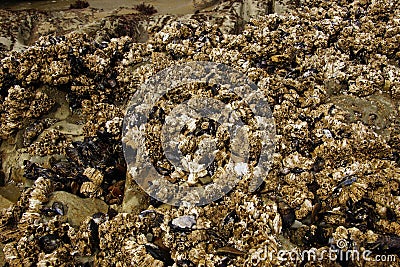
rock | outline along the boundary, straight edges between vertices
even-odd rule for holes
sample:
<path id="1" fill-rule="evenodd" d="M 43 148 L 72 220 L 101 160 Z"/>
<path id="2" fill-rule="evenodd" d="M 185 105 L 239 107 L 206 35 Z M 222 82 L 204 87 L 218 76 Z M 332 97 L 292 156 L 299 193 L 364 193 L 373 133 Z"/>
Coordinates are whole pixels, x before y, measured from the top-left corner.
<path id="1" fill-rule="evenodd" d="M 120 211 L 126 213 L 138 213 L 146 208 L 149 204 L 149 197 L 136 183 L 133 179 L 133 177 L 127 171 L 127 178 L 126 182 L 125 187 L 124 197 L 121 209 Z"/>
<path id="2" fill-rule="evenodd" d="M 11 202 L 11 201 L 4 197 L 0 195 L 0 211 L 7 208 L 14 203 Z"/>
<path id="3" fill-rule="evenodd" d="M 279 1 L 274 1 L 274 12 L 277 14 L 282 15 L 286 13 L 287 11 L 288 13 L 289 8 L 286 4 L 286 3 Z"/>
<path id="4" fill-rule="evenodd" d="M 12 42 L 11 38 L 9 38 L 1 36 L 0 39 L 0 45 L 2 45 L 5 50 L 11 50 L 13 42 Z"/>
<path id="5" fill-rule="evenodd" d="M 199 178 L 199 180 L 201 183 L 201 184 L 205 185 L 210 183 L 213 182 L 213 181 L 209 175 L 207 175 L 207 176 Z"/>
<path id="6" fill-rule="evenodd" d="M 7 184 L 7 185 L 0 187 L 0 196 L 1 196 L 13 203 L 16 203 L 21 194 L 20 189 L 19 191 L 18 187 L 13 184 Z"/>
<path id="7" fill-rule="evenodd" d="M 72 226 L 77 227 L 88 217 L 98 212 L 107 213 L 108 209 L 108 205 L 103 201 L 99 199 L 91 198 L 81 198 L 75 195 L 62 191 L 55 191 L 50 197 L 49 202 L 47 206 L 52 208 L 53 202 L 61 202 L 64 206 L 64 211 L 68 221 Z"/>
<path id="8" fill-rule="evenodd" d="M 1 242 L 0 245 L 0 267 L 1 267 L 5 265 L 5 257 L 3 252 L 3 248 L 4 246 Z"/>

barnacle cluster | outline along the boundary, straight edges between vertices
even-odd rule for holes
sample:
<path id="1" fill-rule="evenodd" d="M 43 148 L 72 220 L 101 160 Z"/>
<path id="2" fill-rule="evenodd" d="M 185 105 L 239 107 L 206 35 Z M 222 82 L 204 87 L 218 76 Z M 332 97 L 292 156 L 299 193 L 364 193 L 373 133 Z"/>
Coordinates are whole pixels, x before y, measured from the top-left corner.
<path id="1" fill-rule="evenodd" d="M 0 130 L 0 134 L 3 139 L 7 138 L 17 130 L 22 128 L 23 121 L 33 118 L 37 118 L 49 111 L 54 103 L 48 95 L 40 91 L 30 90 L 17 85 L 15 85 L 9 88 L 7 95 L 2 102 L 2 111 L 0 119 L 2 126 Z"/>
<path id="2" fill-rule="evenodd" d="M 42 36 L 52 36 L 49 41 L 54 44 L 59 41 L 58 37 L 75 31 L 88 33 L 92 36 L 100 43 L 103 41 L 108 41 L 113 37 L 129 36 L 136 40 L 142 33 L 141 27 L 138 22 L 142 16 L 132 11 L 124 16 L 117 16 L 107 13 L 102 13 L 102 10 L 90 8 L 83 10 L 55 10 L 41 11 L 32 9 L 24 10 L 10 10 L 0 9 L 0 16 L 2 20 L 2 28 L 0 31 L 0 58 L 6 57 L 9 51 L 21 51 L 25 50 L 35 43 Z"/>
<path id="3" fill-rule="evenodd" d="M 219 85 L 207 85 L 203 83 L 190 84 L 173 89 L 159 99 L 151 109 L 146 126 L 146 140 L 144 145 L 149 152 L 150 159 L 157 172 L 165 176 L 170 182 L 184 184 L 191 186 L 208 184 L 218 177 L 226 173 L 225 169 L 232 155 L 232 150 L 244 152 L 236 147 L 245 145 L 242 139 L 234 144 L 226 127 L 219 123 L 217 117 L 213 118 L 207 117 L 185 121 L 185 111 L 174 111 L 178 114 L 172 112 L 177 106 L 191 99 L 205 99 L 210 98 L 215 99 L 229 106 L 229 111 L 218 112 L 229 118 L 229 112 L 233 113 L 244 122 L 249 132 L 248 137 L 253 144 L 249 149 L 248 162 L 253 166 L 257 165 L 257 161 L 260 156 L 261 148 L 256 145 L 256 133 L 257 123 L 249 107 L 239 95 Z M 178 167 L 173 166 L 174 164 L 165 155 L 165 149 L 174 149 L 162 143 L 162 129 L 169 115 L 174 119 L 165 131 L 169 134 L 174 132 L 179 133 L 179 143 L 177 147 L 182 154 L 182 158 Z M 207 101 L 207 108 L 219 108 L 211 101 Z M 186 123 L 182 128 L 179 123 L 173 124 L 180 119 Z M 240 158 L 239 153 L 235 158 Z M 194 108 L 195 104 L 189 105 Z"/>
<path id="4" fill-rule="evenodd" d="M 40 177 L 45 177 L 56 182 L 56 190 L 61 190 L 69 192 L 85 197 L 95 197 L 104 199 L 108 202 L 111 202 L 120 195 L 113 195 L 113 186 L 120 185 L 120 181 L 125 179 L 125 171 L 126 169 L 122 154 L 122 146 L 106 134 L 99 134 L 95 137 L 88 137 L 81 141 L 72 142 L 64 148 L 65 159 L 55 159 L 50 162 L 50 166 L 46 168 L 30 161 L 25 161 L 24 174 L 26 178 L 34 180 Z M 122 199 L 117 199 L 117 204 Z"/>
<path id="5" fill-rule="evenodd" d="M 58 131 L 54 129 L 43 132 L 43 136 L 39 137 L 39 140 L 29 146 L 28 151 L 31 155 L 37 155 L 42 156 L 54 154 L 63 154 L 65 149 L 71 141 L 67 137 Z"/>
<path id="6" fill-rule="evenodd" d="M 285 14 L 267 14 L 253 18 L 246 15 L 240 1 L 226 1 L 212 10 L 180 18 L 161 15 L 148 19 L 148 42 L 137 43 L 138 25 L 121 27 L 128 36 L 102 39 L 92 33 L 73 32 L 57 37 L 42 37 L 24 52 L 7 52 L 0 63 L 0 132 L 3 140 L 15 140 L 17 153 L 27 148 L 33 154 L 59 156 L 42 163 L 33 158 L 24 163 L 25 178 L 33 181 L 34 186 L 24 189 L 18 202 L 2 212 L 0 240 L 4 245 L 5 260 L 11 267 L 30 263 L 55 265 L 82 264 L 129 266 L 270 266 L 297 263 L 280 261 L 276 253 L 283 248 L 323 250 L 336 245 L 334 240 L 344 240 L 361 251 L 368 249 L 376 254 L 399 254 L 400 210 L 400 128 L 398 116 L 400 111 L 400 53 L 398 42 L 400 35 L 400 5 L 398 1 L 370 0 L 347 0 L 336 2 L 305 0 Z M 127 102 L 141 84 L 158 71 L 170 65 L 190 61 L 210 61 L 226 64 L 246 74 L 265 93 L 276 123 L 276 148 L 271 169 L 260 189 L 250 194 L 241 183 L 221 200 L 202 207 L 172 207 L 152 199 L 137 197 L 136 201 L 151 204 L 144 208 L 134 201 L 134 194 L 140 195 L 140 189 L 126 172 L 121 143 L 121 125 Z M 100 198 L 110 205 L 108 212 L 94 214 L 75 228 L 64 217 L 68 212 L 55 205 L 50 211 L 43 208 L 54 190 L 63 190 L 85 198 Z M 62 119 L 83 129 L 79 140 L 52 127 L 61 102 L 55 97 L 57 91 L 65 95 L 69 113 Z M 182 132 L 181 148 L 190 156 L 193 151 L 191 130 L 212 128 L 213 122 L 201 120 L 197 126 Z M 153 149 L 155 166 L 161 158 L 158 141 L 153 144 L 149 140 L 148 149 Z M 150 120 L 149 126 L 159 126 L 157 120 Z M 346 264 L 323 259 L 326 264 Z M 132 18 L 108 18 L 127 22 Z M 4 182 L 10 182 L 8 176 L 2 172 Z M 369 263 L 352 261 L 353 266 Z"/>

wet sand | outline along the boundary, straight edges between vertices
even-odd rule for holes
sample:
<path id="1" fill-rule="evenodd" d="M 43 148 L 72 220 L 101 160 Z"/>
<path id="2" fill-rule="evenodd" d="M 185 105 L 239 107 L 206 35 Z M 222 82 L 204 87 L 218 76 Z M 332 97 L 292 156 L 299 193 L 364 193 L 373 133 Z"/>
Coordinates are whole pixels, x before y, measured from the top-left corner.
<path id="1" fill-rule="evenodd" d="M 193 13 L 195 9 L 192 4 L 192 0 L 177 0 L 172 2 L 168 0 L 155 0 L 151 1 L 131 0 L 116 0 L 112 1 L 106 0 L 89 0 L 90 7 L 99 9 L 103 9 L 105 11 L 110 11 L 122 7 L 133 7 L 138 4 L 145 2 L 146 4 L 150 4 L 154 6 L 157 10 L 159 14 L 171 14 L 180 15 Z M 61 10 L 68 9 L 71 3 L 75 3 L 75 0 L 48 0 L 44 1 L 2 1 L 0 4 L 0 8 L 5 8 L 13 10 L 35 9 L 48 11 L 51 10 Z"/>

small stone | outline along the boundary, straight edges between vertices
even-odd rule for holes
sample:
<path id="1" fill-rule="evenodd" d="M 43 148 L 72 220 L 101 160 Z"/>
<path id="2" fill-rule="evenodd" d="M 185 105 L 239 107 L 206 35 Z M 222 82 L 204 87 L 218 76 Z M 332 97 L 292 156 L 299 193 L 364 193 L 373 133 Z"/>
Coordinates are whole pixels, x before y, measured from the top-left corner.
<path id="1" fill-rule="evenodd" d="M 196 222 L 196 220 L 194 216 L 189 215 L 186 215 L 178 217 L 174 219 L 173 218 L 171 225 L 174 229 L 182 231 L 186 231 L 190 230 L 195 226 Z"/>
<path id="2" fill-rule="evenodd" d="M 297 229 L 303 226 L 303 225 L 300 221 L 296 220 L 295 220 L 293 224 L 291 226 L 292 229 Z"/>
<path id="3" fill-rule="evenodd" d="M 209 175 L 207 175 L 207 176 L 199 178 L 199 180 L 201 183 L 201 184 L 205 185 L 210 183 L 213 182 L 213 181 Z"/>
<path id="4" fill-rule="evenodd" d="M 152 242 L 154 237 L 153 234 L 149 233 L 146 234 L 146 240 L 147 238 L 148 242 Z"/>

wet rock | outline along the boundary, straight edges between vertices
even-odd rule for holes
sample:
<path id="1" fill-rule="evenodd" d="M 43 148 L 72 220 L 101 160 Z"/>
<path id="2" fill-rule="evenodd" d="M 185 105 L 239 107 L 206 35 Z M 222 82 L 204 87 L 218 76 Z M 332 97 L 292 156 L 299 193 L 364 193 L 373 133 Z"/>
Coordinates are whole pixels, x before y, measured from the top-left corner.
<path id="1" fill-rule="evenodd" d="M 129 173 L 127 173 L 127 178 L 125 186 L 124 196 L 120 211 L 126 213 L 137 213 L 142 210 L 146 209 L 148 205 L 150 200 L 148 195 L 138 186 Z"/>
<path id="2" fill-rule="evenodd" d="M 0 210 L 5 209 L 9 207 L 14 203 L 4 197 L 0 195 Z"/>
<path id="3" fill-rule="evenodd" d="M 0 196 L 1 196 L 7 199 L 13 203 L 17 202 L 18 199 L 21 194 L 20 189 L 16 186 L 13 184 L 7 184 L 7 185 L 0 187 Z"/>
<path id="4" fill-rule="evenodd" d="M 4 246 L 1 242 L 0 245 L 0 265 L 1 267 L 5 265 L 5 257 L 3 252 L 3 248 Z"/>
<path id="5" fill-rule="evenodd" d="M 60 203 L 64 204 L 63 205 L 63 212 L 67 218 L 67 220 L 71 225 L 75 227 L 79 226 L 82 221 L 96 213 L 100 212 L 107 213 L 108 209 L 108 205 L 103 201 L 99 199 L 95 199 L 87 198 L 86 199 L 80 198 L 75 195 L 66 192 L 60 191 L 56 191 L 51 195 L 49 200 L 48 207 L 56 208 L 60 211 Z M 53 204 L 58 202 L 59 204 Z"/>

